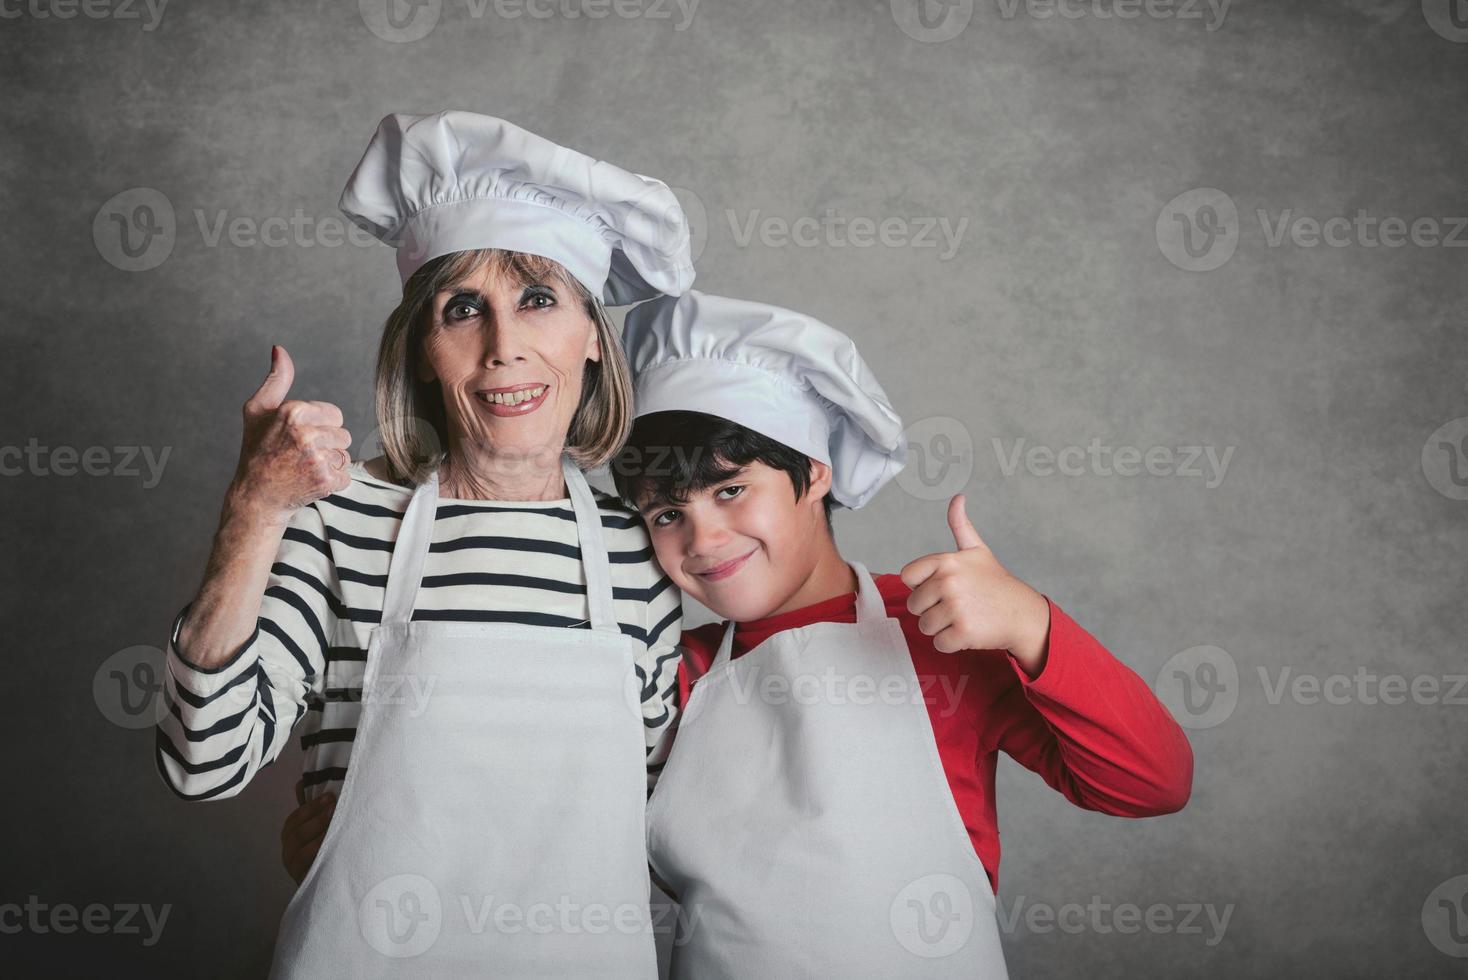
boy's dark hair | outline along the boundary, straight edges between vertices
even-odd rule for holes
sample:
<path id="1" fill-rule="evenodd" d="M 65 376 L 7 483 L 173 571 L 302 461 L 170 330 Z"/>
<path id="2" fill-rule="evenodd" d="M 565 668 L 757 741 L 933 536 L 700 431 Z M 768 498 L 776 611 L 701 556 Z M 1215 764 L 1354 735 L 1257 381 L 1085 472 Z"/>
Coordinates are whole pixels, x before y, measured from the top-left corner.
<path id="1" fill-rule="evenodd" d="M 716 416 L 690 411 L 672 411 L 649 414 L 636 419 L 626 444 L 609 465 L 618 495 L 635 508 L 638 496 L 673 505 L 685 504 L 690 495 L 731 477 L 741 467 L 755 461 L 787 473 L 792 483 L 797 501 L 804 497 L 810 485 L 810 457 L 737 423 Z M 828 493 L 821 501 L 828 529 L 831 525 L 832 496 Z"/>

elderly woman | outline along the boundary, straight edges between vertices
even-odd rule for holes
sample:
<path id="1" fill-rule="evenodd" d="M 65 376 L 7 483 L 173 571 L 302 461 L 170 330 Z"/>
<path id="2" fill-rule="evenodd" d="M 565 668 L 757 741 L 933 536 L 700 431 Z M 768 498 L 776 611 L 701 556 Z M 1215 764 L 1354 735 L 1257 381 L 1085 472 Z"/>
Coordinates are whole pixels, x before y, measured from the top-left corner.
<path id="1" fill-rule="evenodd" d="M 288 355 L 273 349 L 271 375 L 246 405 L 243 447 L 202 588 L 174 623 L 156 761 L 164 780 L 187 800 L 231 797 L 277 756 L 302 718 L 308 796 L 337 790 L 336 810 L 315 862 L 283 918 L 273 977 L 471 976 L 656 977 L 644 842 L 645 766 L 657 763 L 671 715 L 681 597 L 655 562 L 642 522 L 612 497 L 591 490 L 581 471 L 611 459 L 630 429 L 632 395 L 624 356 L 603 305 L 684 291 L 692 282 L 685 222 L 667 186 L 555 145 L 498 119 L 462 112 L 384 118 L 341 198 L 344 212 L 396 248 L 404 296 L 383 330 L 376 380 L 376 406 L 385 457 L 352 463 L 340 411 L 322 402 L 284 401 L 294 373 Z"/>

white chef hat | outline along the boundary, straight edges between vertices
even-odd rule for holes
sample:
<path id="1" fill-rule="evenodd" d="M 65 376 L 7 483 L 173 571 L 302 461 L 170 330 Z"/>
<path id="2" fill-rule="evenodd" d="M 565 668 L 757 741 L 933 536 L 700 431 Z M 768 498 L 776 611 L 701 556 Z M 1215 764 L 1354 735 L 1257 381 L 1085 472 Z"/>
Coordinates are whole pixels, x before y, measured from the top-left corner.
<path id="1" fill-rule="evenodd" d="M 687 290 L 693 280 L 688 223 L 676 198 L 665 184 L 551 142 L 502 119 L 466 111 L 448 110 L 429 115 L 395 114 L 383 118 L 342 193 L 339 207 L 354 223 L 397 250 L 397 263 L 403 283 L 426 261 L 451 252 L 481 248 L 498 248 L 542 256 L 559 262 L 595 296 L 614 306 Z"/>
<path id="2" fill-rule="evenodd" d="M 623 341 L 633 375 L 636 416 L 669 411 L 697 411 L 733 421 L 832 467 L 832 496 L 839 505 L 858 509 L 902 469 L 907 457 L 902 421 L 848 336 L 812 317 L 780 307 L 690 291 L 678 298 L 662 297 L 635 306 L 626 316 Z"/>

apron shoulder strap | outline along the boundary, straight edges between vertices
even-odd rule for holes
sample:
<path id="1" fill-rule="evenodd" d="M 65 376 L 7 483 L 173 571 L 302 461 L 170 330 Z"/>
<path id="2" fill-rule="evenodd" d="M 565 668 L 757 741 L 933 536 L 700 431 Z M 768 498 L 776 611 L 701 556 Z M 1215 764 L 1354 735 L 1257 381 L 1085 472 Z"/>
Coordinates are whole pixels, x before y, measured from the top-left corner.
<path id="1" fill-rule="evenodd" d="M 847 563 L 858 578 L 858 594 L 856 608 L 858 622 L 877 621 L 887 618 L 885 602 L 872 577 L 862 562 L 851 561 Z"/>
<path id="2" fill-rule="evenodd" d="M 591 625 L 594 630 L 616 633 L 622 632 L 613 612 L 613 597 L 608 556 L 599 509 L 585 476 L 568 454 L 562 454 L 562 468 L 576 520 L 579 546 L 586 581 Z"/>
<path id="3" fill-rule="evenodd" d="M 381 624 L 406 624 L 410 621 L 421 582 L 424 565 L 431 545 L 438 500 L 438 474 L 435 468 L 428 478 L 416 488 L 405 512 L 390 560 Z"/>

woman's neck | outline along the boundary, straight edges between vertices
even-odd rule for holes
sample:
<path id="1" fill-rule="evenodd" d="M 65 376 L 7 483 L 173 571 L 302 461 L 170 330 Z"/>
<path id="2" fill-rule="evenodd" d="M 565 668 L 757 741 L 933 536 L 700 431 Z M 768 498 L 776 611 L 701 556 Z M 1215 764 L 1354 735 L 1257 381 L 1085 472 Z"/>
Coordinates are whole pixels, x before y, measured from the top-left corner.
<path id="1" fill-rule="evenodd" d="M 533 501 L 564 499 L 568 494 L 559 454 L 546 451 L 522 455 L 467 451 L 455 446 L 448 455 L 440 472 L 440 494 L 447 498 L 473 500 Z"/>

